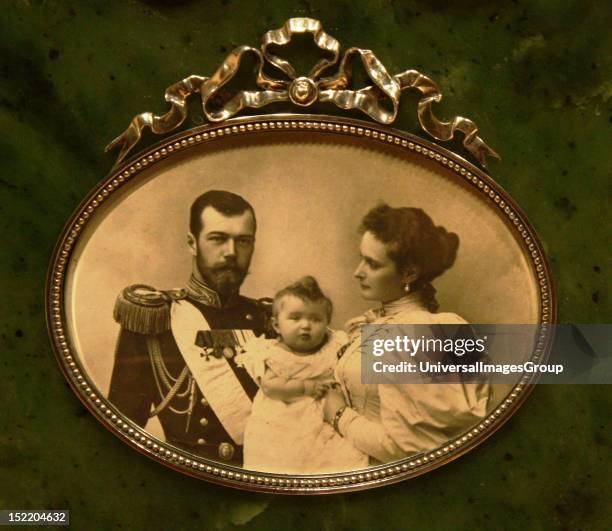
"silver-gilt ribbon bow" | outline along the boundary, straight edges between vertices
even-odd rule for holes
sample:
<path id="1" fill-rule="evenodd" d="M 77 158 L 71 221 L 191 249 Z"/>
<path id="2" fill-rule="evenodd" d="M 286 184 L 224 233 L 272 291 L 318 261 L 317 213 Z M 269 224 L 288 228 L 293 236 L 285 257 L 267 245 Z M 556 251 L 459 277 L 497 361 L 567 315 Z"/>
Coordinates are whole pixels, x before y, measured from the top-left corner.
<path id="1" fill-rule="evenodd" d="M 487 156 L 500 157 L 477 134 L 478 130 L 474 122 L 458 115 L 449 122 L 441 122 L 433 115 L 432 104 L 442 100 L 441 91 L 431 79 L 415 70 L 408 70 L 392 76 L 372 51 L 355 47 L 347 49 L 340 60 L 340 43 L 323 31 L 320 21 L 309 18 L 291 18 L 280 29 L 268 31 L 264 36 L 261 49 L 241 45 L 231 51 L 214 74 L 209 77 L 192 75 L 170 86 L 165 93 L 165 99 L 170 105 L 170 110 L 161 116 L 147 111 L 134 117 L 127 129 L 107 146 L 105 151 L 121 148 L 116 163 L 122 162 L 140 139 L 144 128 L 149 126 L 155 134 L 165 134 L 179 127 L 187 117 L 187 98 L 196 93 L 200 94 L 204 116 L 212 123 L 221 122 L 236 115 L 245 108 L 260 108 L 275 102 L 290 102 L 303 108 L 318 102 L 330 102 L 345 110 L 357 109 L 380 123 L 391 124 L 397 116 L 401 94 L 405 89 L 414 89 L 422 95 L 419 101 L 417 113 L 420 126 L 431 136 L 440 141 L 450 141 L 458 130 L 464 134 L 463 145 L 485 168 Z M 288 61 L 271 53 L 271 46 L 280 47 L 289 44 L 293 35 L 312 34 L 315 44 L 329 56 L 318 61 L 306 76 L 300 76 Z M 222 91 L 239 70 L 242 60 L 249 55 L 253 55 L 257 63 L 256 84 L 259 90 L 242 90 L 229 97 Z M 353 62 L 359 59 L 372 84 L 356 90 L 350 88 Z M 288 79 L 278 79 L 267 74 L 264 69 L 271 66 L 281 71 Z M 323 72 L 336 65 L 338 69 L 335 74 L 322 78 Z"/>

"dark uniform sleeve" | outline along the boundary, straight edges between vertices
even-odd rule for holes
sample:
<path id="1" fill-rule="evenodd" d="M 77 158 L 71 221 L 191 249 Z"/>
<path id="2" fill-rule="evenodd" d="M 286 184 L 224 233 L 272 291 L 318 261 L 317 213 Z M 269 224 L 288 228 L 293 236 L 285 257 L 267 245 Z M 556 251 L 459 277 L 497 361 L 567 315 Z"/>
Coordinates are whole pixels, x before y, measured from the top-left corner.
<path id="1" fill-rule="evenodd" d="M 146 425 L 153 401 L 155 384 L 146 342 L 146 335 L 137 333 L 122 329 L 118 339 L 108 399 L 121 412 L 141 427 Z"/>

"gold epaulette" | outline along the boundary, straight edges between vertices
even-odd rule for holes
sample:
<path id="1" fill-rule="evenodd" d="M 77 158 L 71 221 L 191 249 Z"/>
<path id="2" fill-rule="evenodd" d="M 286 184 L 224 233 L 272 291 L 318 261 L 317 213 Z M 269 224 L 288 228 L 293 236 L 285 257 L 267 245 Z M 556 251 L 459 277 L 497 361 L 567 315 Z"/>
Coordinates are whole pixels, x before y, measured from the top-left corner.
<path id="1" fill-rule="evenodd" d="M 115 305 L 113 315 L 114 319 L 123 328 L 129 331 L 144 334 L 158 334 L 170 330 L 170 308 L 172 300 L 184 298 L 183 290 L 159 291 L 150 286 L 139 284 L 126 287 L 118 296 Z"/>

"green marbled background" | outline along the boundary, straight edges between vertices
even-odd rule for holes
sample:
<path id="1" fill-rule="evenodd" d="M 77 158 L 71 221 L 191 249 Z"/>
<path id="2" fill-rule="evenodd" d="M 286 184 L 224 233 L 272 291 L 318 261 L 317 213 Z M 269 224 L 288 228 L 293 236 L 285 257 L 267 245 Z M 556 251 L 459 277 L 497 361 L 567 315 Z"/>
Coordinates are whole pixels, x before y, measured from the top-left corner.
<path id="1" fill-rule="evenodd" d="M 480 126 L 482 136 L 504 156 L 501 163 L 492 162 L 492 174 L 524 208 L 545 243 L 558 285 L 559 315 L 562 322 L 610 322 L 610 302 L 605 281 L 609 273 L 611 105 L 611 9 L 606 2 L 557 1 L 457 2 L 342 1 L 258 2 L 234 1 L 61 1 L 4 0 L 0 25 L 0 162 L 0 186 L 3 251 L 0 258 L 4 298 L 1 308 L 0 445 L 0 508 L 70 508 L 74 528 L 230 529 L 243 524 L 250 529 L 428 529 L 609 529 L 612 525 L 610 510 L 611 400 L 608 386 L 546 386 L 536 389 L 527 403 L 496 436 L 465 457 L 423 477 L 373 491 L 324 497 L 275 497 L 235 491 L 185 477 L 139 455 L 98 425 L 67 387 L 54 358 L 46 334 L 43 306 L 46 269 L 56 238 L 81 197 L 109 171 L 113 157 L 102 154 L 104 145 L 124 128 L 133 115 L 145 110 L 164 111 L 163 92 L 167 86 L 190 73 L 209 75 L 235 44 L 258 44 L 262 34 L 292 16 L 314 16 L 345 46 L 372 48 L 392 73 L 416 67 L 442 86 L 446 100 L 435 110 L 440 117 L 469 116 Z M 414 100 L 406 96 L 397 126 L 416 133 Z"/>

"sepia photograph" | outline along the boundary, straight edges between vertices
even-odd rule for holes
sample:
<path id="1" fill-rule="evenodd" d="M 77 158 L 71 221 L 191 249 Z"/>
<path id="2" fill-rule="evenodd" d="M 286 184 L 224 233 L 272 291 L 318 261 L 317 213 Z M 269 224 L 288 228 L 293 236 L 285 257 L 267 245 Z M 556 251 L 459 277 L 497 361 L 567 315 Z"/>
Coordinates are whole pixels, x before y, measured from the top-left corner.
<path id="1" fill-rule="evenodd" d="M 537 278 L 514 227 L 490 198 L 453 170 L 412 147 L 386 144 L 367 134 L 340 135 L 322 130 L 298 130 L 220 136 L 156 161 L 118 189 L 98 207 L 80 236 L 67 271 L 65 307 L 70 344 L 92 384 L 126 420 L 149 436 L 192 458 L 263 473 L 301 475 L 344 473 L 396 462 L 438 449 L 481 423 L 506 397 L 514 385 L 481 383 L 367 384 L 361 372 L 361 331 L 364 325 L 526 324 L 539 322 L 541 308 Z"/>
<path id="2" fill-rule="evenodd" d="M 8 1 L 2 17 L 2 174 L 0 188 L 3 228 L 2 409 L 0 523 L 49 522 L 96 529 L 332 530 L 413 529 L 612 529 L 609 482 L 612 361 L 610 344 L 610 163 L 612 2 L 278 1 Z"/>

